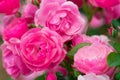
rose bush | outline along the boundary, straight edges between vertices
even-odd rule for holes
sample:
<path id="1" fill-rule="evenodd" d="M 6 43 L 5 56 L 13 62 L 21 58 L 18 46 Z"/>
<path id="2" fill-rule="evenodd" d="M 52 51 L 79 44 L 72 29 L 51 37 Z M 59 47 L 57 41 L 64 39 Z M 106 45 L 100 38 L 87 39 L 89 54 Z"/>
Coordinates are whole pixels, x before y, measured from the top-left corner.
<path id="1" fill-rule="evenodd" d="M 0 0 L 0 42 L 2 53 L 2 63 L 5 70 L 10 75 L 13 80 L 78 80 L 119 80 L 120 76 L 120 66 L 119 68 L 120 62 L 120 40 L 119 42 L 120 36 L 120 0 Z M 4 78 L 1 80 L 4 80 L 5 76 Z"/>

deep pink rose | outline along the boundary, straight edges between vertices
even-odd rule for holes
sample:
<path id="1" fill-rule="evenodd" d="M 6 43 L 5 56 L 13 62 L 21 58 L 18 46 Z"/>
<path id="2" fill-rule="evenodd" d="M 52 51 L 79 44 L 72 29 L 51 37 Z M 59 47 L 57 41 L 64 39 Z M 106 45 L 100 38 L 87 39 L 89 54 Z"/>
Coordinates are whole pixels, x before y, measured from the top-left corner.
<path id="1" fill-rule="evenodd" d="M 3 32 L 3 39 L 8 41 L 10 38 L 21 38 L 21 37 L 28 29 L 28 27 L 26 21 L 23 19 L 21 19 L 17 18 L 19 19 L 14 19 L 10 22 L 12 23 L 9 23 Z"/>
<path id="2" fill-rule="evenodd" d="M 3 43 L 1 47 L 2 51 L 2 57 L 3 65 L 8 74 L 13 78 L 16 79 L 21 76 L 23 75 L 27 75 L 31 73 L 31 70 L 28 69 L 24 63 L 21 58 L 18 54 L 15 48 L 12 48 L 14 47 L 10 44 L 6 42 L 4 42 L 4 45 Z"/>
<path id="3" fill-rule="evenodd" d="M 100 7 L 105 8 L 114 6 L 118 4 L 120 4 L 120 0 L 96 0 L 96 2 Z"/>
<path id="4" fill-rule="evenodd" d="M 106 60 L 108 55 L 109 55 L 110 52 L 114 52 L 113 51 L 111 48 L 104 44 L 98 43 L 94 43 L 89 46 L 85 46 L 79 49 L 74 56 L 74 64 L 73 66 L 78 70 L 83 73 L 87 74 L 88 73 L 93 73 L 91 72 L 98 74 L 102 74 L 107 73 L 110 68 L 109 68 L 107 64 L 107 60 Z"/>
<path id="5" fill-rule="evenodd" d="M 77 80 L 110 80 L 109 76 L 105 75 L 97 75 L 93 73 L 88 73 L 90 74 L 83 75 L 85 76 L 79 75 Z"/>
<path id="6" fill-rule="evenodd" d="M 39 29 L 41 28 L 34 28 L 32 29 L 27 32 L 22 36 L 20 46 L 21 52 L 20 54 L 22 58 L 27 66 L 28 67 L 33 71 L 40 71 L 48 69 L 52 69 L 53 68 L 57 65 L 63 60 L 65 56 L 65 52 L 63 48 L 63 42 L 61 36 L 55 32 L 50 30 L 47 28 Z"/>
<path id="7" fill-rule="evenodd" d="M 36 10 L 38 9 L 37 6 L 30 3 L 29 3 L 25 5 L 22 10 L 22 17 L 26 19 L 28 23 L 29 22 L 30 23 L 34 21 L 34 18 Z"/>
<path id="8" fill-rule="evenodd" d="M 110 24 L 113 19 L 117 19 L 120 18 L 120 4 L 109 8 L 105 8 L 104 10 L 104 14 L 105 20 L 107 24 Z"/>
<path id="9" fill-rule="evenodd" d="M 56 75 L 52 72 L 48 73 L 48 74 L 46 78 L 46 80 L 57 80 L 57 79 Z"/>
<path id="10" fill-rule="evenodd" d="M 73 2 L 80 8 L 82 6 L 83 2 L 83 0 L 69 0 L 67 1 L 72 1 Z"/>
<path id="11" fill-rule="evenodd" d="M 89 0 L 90 3 L 94 6 L 104 8 L 112 7 L 116 5 L 120 4 L 120 0 Z"/>
<path id="12" fill-rule="evenodd" d="M 0 0 L 0 13 L 11 14 L 16 12 L 19 8 L 20 4 L 20 0 Z"/>
<path id="13" fill-rule="evenodd" d="M 37 10 L 35 17 L 35 23 L 38 27 L 39 25 L 49 27 L 49 29 L 53 30 L 57 32 L 63 37 L 64 41 L 65 41 L 71 38 L 73 35 L 83 33 L 84 31 L 85 26 L 86 28 L 86 20 L 81 16 L 83 15 L 80 15 L 78 7 L 73 3 L 69 1 L 63 0 L 42 0 L 41 4 L 39 5 L 41 5 L 39 10 Z"/>

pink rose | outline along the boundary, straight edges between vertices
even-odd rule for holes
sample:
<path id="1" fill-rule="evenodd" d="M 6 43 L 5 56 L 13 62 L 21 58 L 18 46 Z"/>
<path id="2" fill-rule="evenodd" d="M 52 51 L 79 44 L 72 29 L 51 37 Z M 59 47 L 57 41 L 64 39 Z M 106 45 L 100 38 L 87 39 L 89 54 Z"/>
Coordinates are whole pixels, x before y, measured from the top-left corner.
<path id="1" fill-rule="evenodd" d="M 16 49 L 12 47 L 12 45 L 6 42 L 4 42 L 4 45 L 3 43 L 1 47 L 2 51 L 2 57 L 3 65 L 8 74 L 13 78 L 16 79 L 22 75 L 27 75 L 31 73 L 31 72 L 26 66 L 19 55 L 18 54 L 16 50 L 14 50 Z"/>
<path id="2" fill-rule="evenodd" d="M 120 11 L 119 7 L 120 9 L 120 4 L 109 8 L 105 8 L 104 10 L 104 14 L 105 20 L 107 24 L 110 24 L 113 19 L 117 19 L 120 18 Z"/>
<path id="3" fill-rule="evenodd" d="M 82 0 L 69 0 L 67 1 L 72 1 L 73 2 L 80 8 L 82 6 L 83 2 Z"/>
<path id="4" fill-rule="evenodd" d="M 47 75 L 46 80 L 57 80 L 57 79 L 56 75 L 52 72 L 51 72 Z"/>
<path id="5" fill-rule="evenodd" d="M 90 27 L 94 28 L 98 28 L 102 26 L 104 23 L 104 19 L 101 14 L 102 13 L 99 13 L 95 14 L 92 18 L 92 19 L 90 23 Z"/>
<path id="6" fill-rule="evenodd" d="M 36 71 L 38 72 L 34 72 L 29 75 L 23 75 L 16 79 L 17 80 L 35 80 L 36 78 L 44 73 L 43 71 Z"/>
<path id="7" fill-rule="evenodd" d="M 17 18 L 15 15 L 4 15 L 1 21 L 3 26 L 5 27 L 10 24 L 13 20 Z"/>
<path id="8" fill-rule="evenodd" d="M 0 34 L 1 36 L 5 28 L 15 17 L 15 15 L 0 15 L 0 20 L 1 18 L 0 23 L 1 21 L 0 26 Z"/>
<path id="9" fill-rule="evenodd" d="M 23 8 L 22 13 L 22 17 L 26 19 L 28 23 L 29 22 L 30 23 L 34 21 L 34 18 L 36 10 L 38 9 L 37 6 L 34 5 L 30 3 L 26 4 Z"/>
<path id="10" fill-rule="evenodd" d="M 98 35 L 100 36 L 96 35 L 92 36 L 91 37 L 84 34 L 80 35 L 77 35 L 73 37 L 72 42 L 72 43 L 74 46 L 81 43 L 98 43 L 105 44 L 109 46 L 110 46 L 108 42 L 110 41 L 107 36 L 103 35 Z"/>
<path id="11" fill-rule="evenodd" d="M 85 46 L 79 49 L 75 55 L 74 56 L 74 64 L 73 66 L 78 70 L 83 73 L 87 74 L 88 73 L 93 73 L 91 72 L 98 74 L 102 74 L 107 73 L 110 68 L 108 67 L 106 59 L 110 52 L 113 52 L 113 50 L 109 47 L 106 45 L 99 43 L 94 43 L 89 46 Z"/>
<path id="12" fill-rule="evenodd" d="M 4 29 L 4 27 L 0 25 L 0 37 Z"/>
<path id="13" fill-rule="evenodd" d="M 114 6 L 118 4 L 120 4 L 120 0 L 96 0 L 96 2 L 100 7 L 105 8 Z"/>
<path id="14" fill-rule="evenodd" d="M 95 41 L 100 43 L 107 44 L 108 44 L 110 40 L 107 36 L 103 35 L 98 35 L 100 36 L 96 35 L 93 35 L 95 36 L 90 36 L 93 38 L 93 42 L 95 42 Z"/>
<path id="15" fill-rule="evenodd" d="M 23 60 L 27 66 L 28 67 L 33 71 L 40 71 L 54 68 L 56 66 L 63 60 L 65 56 L 65 52 L 63 48 L 63 42 L 61 36 L 55 32 L 50 30 L 47 28 L 39 29 L 41 28 L 34 28 L 30 30 L 23 35 L 21 39 L 20 48 L 21 53 L 20 54 Z"/>
<path id="16" fill-rule="evenodd" d="M 98 7 L 98 6 L 102 8 L 106 8 L 114 6 L 120 4 L 120 0 L 89 0 L 90 3 L 94 6 Z"/>
<path id="17" fill-rule="evenodd" d="M 57 32 L 62 36 L 64 41 L 68 40 L 69 39 L 74 35 L 76 34 L 83 33 L 84 31 L 85 26 L 86 28 L 86 20 L 81 16 L 83 15 L 80 15 L 78 7 L 73 3 L 69 1 L 63 0 L 42 0 L 41 5 L 40 3 L 40 8 L 36 13 L 35 18 L 35 22 L 36 26 L 40 26 L 38 25 L 49 27 L 49 29 L 53 30 Z"/>
<path id="18" fill-rule="evenodd" d="M 28 27 L 26 21 L 23 19 L 21 19 L 17 18 L 19 19 L 14 19 L 10 22 L 12 23 L 9 23 L 3 32 L 3 39 L 8 41 L 10 38 L 21 38 L 21 37 L 28 29 Z"/>
<path id="19" fill-rule="evenodd" d="M 98 7 L 98 3 L 97 5 L 96 0 L 88 0 L 90 4 L 91 4 L 96 7 Z"/>
<path id="20" fill-rule="evenodd" d="M 20 0 L 0 0 L 0 13 L 10 14 L 15 13 L 18 9 L 20 5 Z"/>
<path id="21" fill-rule="evenodd" d="M 90 74 L 87 74 L 83 76 L 79 75 L 78 78 L 78 80 L 110 80 L 110 78 L 106 75 L 97 75 L 93 73 L 88 73 Z"/>

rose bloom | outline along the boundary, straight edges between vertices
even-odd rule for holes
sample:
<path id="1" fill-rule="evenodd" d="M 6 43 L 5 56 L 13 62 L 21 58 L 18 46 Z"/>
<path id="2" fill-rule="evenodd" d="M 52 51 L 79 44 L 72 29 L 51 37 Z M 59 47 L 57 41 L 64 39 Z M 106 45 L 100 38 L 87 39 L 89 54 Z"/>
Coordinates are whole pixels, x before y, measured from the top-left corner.
<path id="1" fill-rule="evenodd" d="M 17 12 L 20 6 L 20 0 L 0 0 L 0 13 L 11 14 Z"/>
<path id="2" fill-rule="evenodd" d="M 91 37 L 84 34 L 80 34 L 82 35 L 77 35 L 73 37 L 72 42 L 73 46 L 77 45 L 81 43 L 98 43 L 105 44 L 109 46 L 110 46 L 108 42 L 110 41 L 107 36 L 103 35 L 98 35 L 100 36 L 96 35 L 92 36 Z"/>
<path id="3" fill-rule="evenodd" d="M 114 5 L 120 4 L 120 0 L 89 0 L 90 3 L 94 6 L 98 7 L 98 6 L 102 8 L 106 8 L 116 6 Z"/>
<path id="4" fill-rule="evenodd" d="M 77 6 L 78 5 L 76 5 L 70 1 L 62 0 L 42 0 L 41 5 L 40 3 L 40 8 L 41 9 L 37 10 L 35 17 L 35 22 L 36 26 L 43 26 L 50 27 L 48 28 L 57 32 L 62 36 L 64 41 L 68 40 L 69 38 L 70 40 L 73 35 L 83 33 L 86 26 L 86 21 L 79 12 L 79 10 Z"/>
<path id="5" fill-rule="evenodd" d="M 104 17 L 107 24 L 110 24 L 113 19 L 117 19 L 120 18 L 120 11 L 119 7 L 120 9 L 120 4 L 109 8 L 105 8 L 104 11 Z"/>
<path id="6" fill-rule="evenodd" d="M 110 78 L 106 75 L 97 75 L 93 73 L 88 73 L 90 74 L 87 74 L 83 76 L 79 75 L 78 78 L 78 80 L 110 80 Z"/>
<path id="7" fill-rule="evenodd" d="M 47 28 L 39 29 L 41 28 L 33 28 L 27 32 L 22 36 L 20 45 L 20 49 L 21 53 L 20 54 L 23 60 L 27 66 L 28 67 L 33 71 L 36 71 L 49 70 L 53 68 L 59 64 L 60 64 L 60 63 L 64 58 L 66 53 L 65 52 L 63 48 L 63 42 L 61 36 L 55 32 L 50 30 Z"/>
<path id="8" fill-rule="evenodd" d="M 85 46 L 79 49 L 74 56 L 74 64 L 73 66 L 78 70 L 83 73 L 87 74 L 88 73 L 93 73 L 91 72 L 98 74 L 102 74 L 107 73 L 110 68 L 108 67 L 107 62 L 106 60 L 108 55 L 112 52 L 113 52 L 113 49 L 112 49 L 108 46 L 104 44 L 98 43 L 93 43 L 89 46 Z"/>
<path id="9" fill-rule="evenodd" d="M 3 34 L 3 39 L 7 41 L 11 38 L 21 38 L 21 37 L 28 29 L 27 23 L 24 19 L 18 18 L 17 19 L 13 19 L 7 26 L 6 24 L 6 28 L 4 30 L 2 36 Z"/>
<path id="10" fill-rule="evenodd" d="M 28 69 L 21 58 L 17 53 L 16 49 L 15 48 L 14 49 L 12 45 L 6 42 L 5 42 L 1 45 L 2 55 L 2 60 L 3 66 L 8 74 L 13 78 L 13 79 L 18 80 L 17 78 L 19 78 L 21 76 L 25 75 L 25 76 L 31 73 L 31 70 Z"/>
<path id="11" fill-rule="evenodd" d="M 51 72 L 47 75 L 46 80 L 57 80 L 57 79 L 56 75 L 52 72 Z"/>
<path id="12" fill-rule="evenodd" d="M 101 27 L 103 24 L 104 26 L 104 19 L 101 14 L 102 13 L 97 12 L 99 13 L 97 13 L 94 15 L 93 16 L 91 21 L 90 22 L 90 27 L 95 28 L 95 29 Z"/>
<path id="13" fill-rule="evenodd" d="M 22 10 L 22 17 L 26 19 L 27 22 L 32 23 L 34 20 L 35 13 L 38 8 L 37 7 L 37 6 L 30 3 L 29 3 L 25 5 L 24 6 Z"/>

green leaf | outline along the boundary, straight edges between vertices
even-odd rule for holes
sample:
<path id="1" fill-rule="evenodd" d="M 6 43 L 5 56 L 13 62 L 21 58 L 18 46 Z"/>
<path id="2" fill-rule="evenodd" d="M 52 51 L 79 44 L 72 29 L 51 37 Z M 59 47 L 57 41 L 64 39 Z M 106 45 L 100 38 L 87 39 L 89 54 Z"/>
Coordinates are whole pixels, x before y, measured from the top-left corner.
<path id="1" fill-rule="evenodd" d="M 74 76 L 77 77 L 80 75 L 80 72 L 76 70 L 74 70 Z"/>
<path id="2" fill-rule="evenodd" d="M 69 74 L 65 77 L 65 80 L 77 80 L 77 77 L 73 76 L 75 75 Z"/>
<path id="3" fill-rule="evenodd" d="M 35 79 L 36 80 L 45 80 L 45 78 L 46 74 L 44 74 L 40 76 Z"/>
<path id="4" fill-rule="evenodd" d="M 120 72 L 119 72 L 115 74 L 114 79 L 115 80 L 120 80 Z"/>
<path id="5" fill-rule="evenodd" d="M 115 29 L 119 31 L 120 31 L 120 21 L 118 20 L 112 20 L 112 24 Z"/>
<path id="6" fill-rule="evenodd" d="M 120 66 L 120 54 L 113 52 L 109 54 L 107 58 L 108 66 L 112 66 L 116 67 Z"/>
<path id="7" fill-rule="evenodd" d="M 120 43 L 112 42 L 110 42 L 110 43 L 119 54 L 120 52 Z"/>
<path id="8" fill-rule="evenodd" d="M 69 58 L 73 58 L 74 55 L 78 50 L 79 49 L 85 46 L 90 46 L 92 44 L 90 43 L 81 43 L 77 45 L 70 50 L 67 54 Z"/>
<path id="9" fill-rule="evenodd" d="M 118 31 L 117 30 L 113 30 L 112 36 L 115 38 L 118 36 Z"/>
<path id="10" fill-rule="evenodd" d="M 39 6 L 39 1 L 38 0 L 34 0 L 33 3 L 38 6 Z"/>
<path id="11" fill-rule="evenodd" d="M 14 80 L 11 78 L 7 79 L 10 80 Z"/>
<path id="12" fill-rule="evenodd" d="M 57 79 L 58 80 L 65 80 L 65 79 L 62 73 L 58 72 L 56 73 Z"/>

